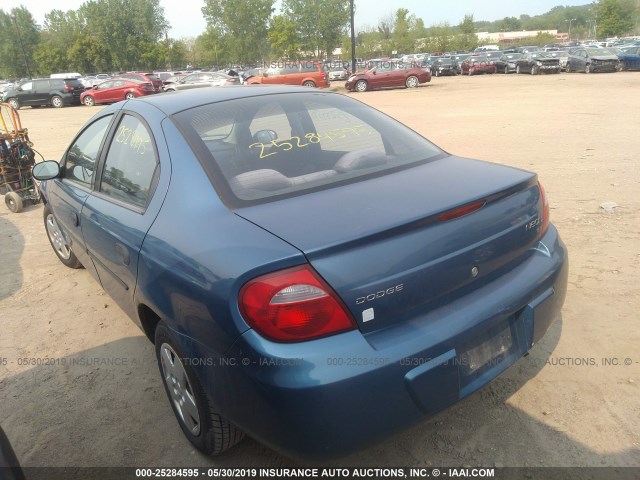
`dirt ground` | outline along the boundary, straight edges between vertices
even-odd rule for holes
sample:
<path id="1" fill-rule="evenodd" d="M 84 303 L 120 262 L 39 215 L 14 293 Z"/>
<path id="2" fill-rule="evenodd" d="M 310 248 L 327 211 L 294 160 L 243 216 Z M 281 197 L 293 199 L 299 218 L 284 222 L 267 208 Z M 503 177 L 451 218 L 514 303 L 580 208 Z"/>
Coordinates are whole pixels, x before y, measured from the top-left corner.
<path id="1" fill-rule="evenodd" d="M 640 466 L 640 204 L 640 166 L 638 139 L 640 124 L 640 73 L 623 72 L 614 74 L 506 75 L 442 78 L 417 89 L 354 94 L 357 98 L 399 119 L 450 152 L 537 171 L 551 201 L 551 218 L 568 246 L 570 258 L 569 286 L 562 320 L 552 326 L 543 341 L 493 384 L 442 413 L 375 446 L 326 465 L 363 466 Z M 282 457 L 249 438 L 219 458 L 208 458 L 194 450 L 182 434 L 164 392 L 151 344 L 84 270 L 69 270 L 59 262 L 48 244 L 42 221 L 42 205 L 32 206 L 19 215 L 0 207 L 0 423 L 13 443 L 20 461 L 27 466 L 297 466 L 301 463 Z M 81 106 L 58 109 L 21 109 L 20 115 L 36 147 L 47 159 L 58 159 L 78 129 L 98 109 Z M 609 214 L 599 206 L 605 202 L 618 204 Z M 102 365 L 94 359 L 116 359 L 117 365 Z M 40 359 L 40 365 L 24 365 L 27 358 Z"/>

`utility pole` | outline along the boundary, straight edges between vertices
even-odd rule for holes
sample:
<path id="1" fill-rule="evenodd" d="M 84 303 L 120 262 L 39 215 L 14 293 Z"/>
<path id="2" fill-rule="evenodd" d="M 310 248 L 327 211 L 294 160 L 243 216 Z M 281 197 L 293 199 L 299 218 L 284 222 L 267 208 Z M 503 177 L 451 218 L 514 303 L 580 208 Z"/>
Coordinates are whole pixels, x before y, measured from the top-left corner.
<path id="1" fill-rule="evenodd" d="M 354 13 L 354 0 L 350 0 L 350 12 L 351 46 L 351 54 L 352 74 L 356 73 L 356 57 L 355 48 L 356 44 L 355 39 Z"/>
<path id="2" fill-rule="evenodd" d="M 571 41 L 571 26 L 573 21 L 577 21 L 576 20 L 574 17 L 573 19 L 565 20 L 565 22 L 569 22 L 568 36 L 569 41 Z"/>
<path id="3" fill-rule="evenodd" d="M 32 78 L 27 57 L 21 37 L 20 31 L 18 26 L 17 19 L 15 14 L 11 15 L 11 16 L 14 22 L 16 29 L 20 45 L 25 63 L 26 68 L 29 78 Z"/>

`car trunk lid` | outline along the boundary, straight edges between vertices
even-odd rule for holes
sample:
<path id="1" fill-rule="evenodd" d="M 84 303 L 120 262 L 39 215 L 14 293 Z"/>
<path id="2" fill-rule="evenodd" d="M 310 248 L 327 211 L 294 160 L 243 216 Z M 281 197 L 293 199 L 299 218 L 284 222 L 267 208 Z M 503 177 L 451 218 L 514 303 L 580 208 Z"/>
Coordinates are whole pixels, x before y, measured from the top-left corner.
<path id="1" fill-rule="evenodd" d="M 391 174 L 317 192 L 239 209 L 235 213 L 279 237 L 302 251 L 312 266 L 338 294 L 349 309 L 364 334 L 411 318 L 450 301 L 485 284 L 522 261 L 541 236 L 543 213 L 542 199 L 535 174 L 521 170 L 480 161 L 451 156 Z"/>

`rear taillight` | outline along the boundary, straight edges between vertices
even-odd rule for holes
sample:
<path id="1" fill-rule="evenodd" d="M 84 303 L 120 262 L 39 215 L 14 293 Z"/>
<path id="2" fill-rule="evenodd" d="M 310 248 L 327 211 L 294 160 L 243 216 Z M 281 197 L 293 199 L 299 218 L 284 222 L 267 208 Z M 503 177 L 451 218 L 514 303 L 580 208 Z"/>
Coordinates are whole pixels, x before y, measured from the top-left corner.
<path id="1" fill-rule="evenodd" d="M 539 181 L 538 184 L 541 196 L 542 206 L 542 219 L 541 232 L 541 236 L 545 234 L 547 230 L 549 224 L 550 210 L 549 204 L 544 188 Z"/>
<path id="2" fill-rule="evenodd" d="M 70 91 L 74 91 L 74 87 L 67 85 L 65 85 L 64 88 L 64 90 L 68 92 Z"/>
<path id="3" fill-rule="evenodd" d="M 239 295 L 239 307 L 244 319 L 261 335 L 272 340 L 282 342 L 294 342 L 315 339 L 354 329 L 356 325 L 343 303 L 331 288 L 308 264 L 261 276 L 250 281 L 243 286 Z"/>
<path id="4" fill-rule="evenodd" d="M 228 78 L 230 79 L 226 79 L 226 83 L 235 83 L 236 79 L 234 78 Z"/>
<path id="5" fill-rule="evenodd" d="M 447 221 L 451 220 L 467 215 L 476 211 L 483 207 L 486 203 L 486 200 L 482 200 L 465 205 L 443 213 L 438 216 L 439 221 Z"/>

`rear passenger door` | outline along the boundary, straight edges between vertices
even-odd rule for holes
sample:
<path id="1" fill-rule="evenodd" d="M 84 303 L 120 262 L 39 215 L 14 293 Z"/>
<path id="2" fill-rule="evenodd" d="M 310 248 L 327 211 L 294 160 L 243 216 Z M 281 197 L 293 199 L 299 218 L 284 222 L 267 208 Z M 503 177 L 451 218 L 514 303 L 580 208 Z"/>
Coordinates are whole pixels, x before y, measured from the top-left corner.
<path id="1" fill-rule="evenodd" d="M 82 210 L 83 233 L 89 254 L 95 263 L 103 287 L 127 314 L 136 319 L 133 297 L 136 284 L 139 252 L 146 234 L 158 213 L 164 194 L 156 195 L 156 190 L 161 174 L 160 162 L 155 140 L 148 125 L 141 117 L 129 112 L 122 112 L 116 121 L 116 125 L 107 141 L 106 153 L 102 157 L 95 189 L 87 199 Z"/>

